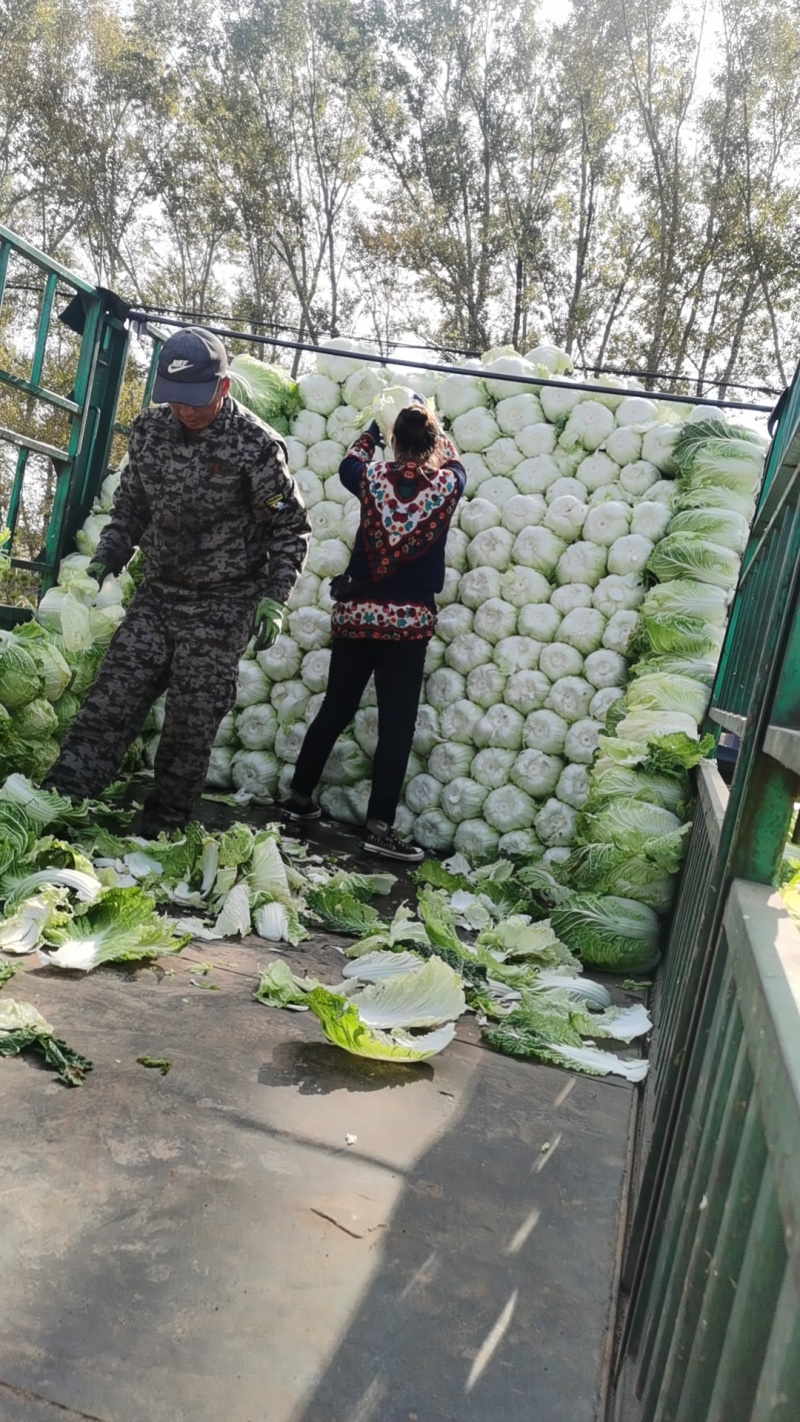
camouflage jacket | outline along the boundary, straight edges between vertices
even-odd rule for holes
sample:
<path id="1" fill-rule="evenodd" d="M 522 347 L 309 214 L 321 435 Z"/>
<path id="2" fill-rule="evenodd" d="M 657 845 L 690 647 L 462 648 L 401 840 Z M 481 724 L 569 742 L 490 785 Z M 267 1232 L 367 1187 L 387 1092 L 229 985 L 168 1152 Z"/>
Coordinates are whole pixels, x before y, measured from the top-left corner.
<path id="1" fill-rule="evenodd" d="M 117 573 L 128 562 L 136 545 L 142 548 L 145 578 L 173 591 L 238 591 L 258 599 L 268 596 L 285 605 L 306 559 L 311 527 L 297 487 L 288 470 L 282 437 L 229 396 L 214 423 L 199 435 L 190 438 L 166 405 L 150 406 L 134 419 L 128 448 L 129 462 L 123 472 L 109 520 L 94 556 Z"/>

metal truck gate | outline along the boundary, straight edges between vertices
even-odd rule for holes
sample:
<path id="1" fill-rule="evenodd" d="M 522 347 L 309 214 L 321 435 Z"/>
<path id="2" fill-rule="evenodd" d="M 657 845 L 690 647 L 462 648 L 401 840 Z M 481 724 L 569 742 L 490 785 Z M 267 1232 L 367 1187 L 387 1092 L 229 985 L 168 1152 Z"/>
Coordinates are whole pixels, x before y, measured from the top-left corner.
<path id="1" fill-rule="evenodd" d="M 800 937 L 772 887 L 785 845 L 800 778 L 800 379 L 798 375 L 774 442 L 709 711 L 710 726 L 734 731 L 742 740 L 730 794 L 711 761 L 700 767 L 698 805 L 658 996 L 652 1074 L 642 1124 L 647 1141 L 623 1272 L 629 1305 L 616 1365 L 621 1397 L 629 1397 L 624 1416 L 660 1422 L 796 1422 L 800 1415 Z"/>
<path id="2" fill-rule="evenodd" d="M 3 550 L 12 554 L 12 566 L 37 574 L 42 593 L 55 581 L 60 560 L 89 512 L 107 467 L 128 349 L 128 329 L 114 311 L 115 300 L 0 225 L 0 316 L 8 313 L 7 299 L 13 290 L 26 290 L 39 296 L 34 329 L 20 330 L 20 347 L 26 351 L 27 377 L 0 368 L 0 387 L 22 396 L 14 429 L 0 424 L 0 440 L 17 450 L 5 521 L 10 537 Z M 43 547 L 33 559 L 14 557 L 14 544 L 30 455 L 49 460 L 56 478 Z M 49 360 L 63 331 L 51 323 L 57 297 L 59 304 L 70 302 L 69 326 L 77 336 L 72 389 L 67 396 L 47 387 Z M 64 414 L 65 440 L 60 447 L 34 437 L 39 414 L 53 409 Z M 0 626 L 10 626 L 32 615 L 21 607 L 0 606 Z M 14 268 L 14 282 L 7 282 L 10 262 Z"/>

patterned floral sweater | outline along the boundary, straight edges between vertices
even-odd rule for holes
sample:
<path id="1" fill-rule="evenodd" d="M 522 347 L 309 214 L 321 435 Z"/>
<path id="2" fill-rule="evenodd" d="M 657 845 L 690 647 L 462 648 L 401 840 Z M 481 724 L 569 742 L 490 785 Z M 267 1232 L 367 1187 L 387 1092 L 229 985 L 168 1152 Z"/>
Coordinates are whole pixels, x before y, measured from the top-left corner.
<path id="1" fill-rule="evenodd" d="M 390 640 L 430 639 L 435 629 L 436 615 L 435 595 L 444 586 L 446 534 L 466 482 L 466 472 L 451 441 L 443 439 L 445 459 L 438 465 L 425 466 L 414 463 L 374 462 L 375 440 L 368 432 L 355 441 L 339 468 L 342 484 L 361 500 L 361 520 L 347 572 L 359 589 L 353 601 L 335 603 L 332 616 L 333 637 Z"/>

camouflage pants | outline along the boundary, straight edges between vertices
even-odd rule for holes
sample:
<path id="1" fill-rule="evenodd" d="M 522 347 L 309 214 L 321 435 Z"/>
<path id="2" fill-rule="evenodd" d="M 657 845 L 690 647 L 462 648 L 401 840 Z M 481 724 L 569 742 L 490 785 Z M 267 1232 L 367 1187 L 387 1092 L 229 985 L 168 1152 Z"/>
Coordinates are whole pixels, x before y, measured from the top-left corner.
<path id="1" fill-rule="evenodd" d="M 98 797 L 117 773 L 127 748 L 140 732 L 151 704 L 166 689 L 164 722 L 154 764 L 155 787 L 149 808 L 175 824 L 185 823 L 204 784 L 212 743 L 221 719 L 235 701 L 238 662 L 249 637 L 255 597 L 220 592 L 212 596 L 184 596 L 180 601 L 145 583 L 138 590 L 106 653 L 93 689 L 64 736 L 59 757 L 49 771 L 45 784 L 74 797 Z"/>

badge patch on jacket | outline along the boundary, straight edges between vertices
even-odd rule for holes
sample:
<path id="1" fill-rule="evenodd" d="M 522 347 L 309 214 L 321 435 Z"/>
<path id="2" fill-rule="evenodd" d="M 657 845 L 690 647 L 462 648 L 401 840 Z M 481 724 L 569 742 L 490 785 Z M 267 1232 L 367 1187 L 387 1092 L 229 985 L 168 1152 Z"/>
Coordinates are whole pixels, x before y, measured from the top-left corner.
<path id="1" fill-rule="evenodd" d="M 236 467 L 233 463 L 226 461 L 209 461 L 206 467 L 209 474 L 213 477 L 228 477 L 236 474 Z"/>

